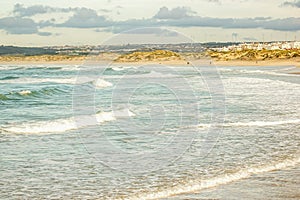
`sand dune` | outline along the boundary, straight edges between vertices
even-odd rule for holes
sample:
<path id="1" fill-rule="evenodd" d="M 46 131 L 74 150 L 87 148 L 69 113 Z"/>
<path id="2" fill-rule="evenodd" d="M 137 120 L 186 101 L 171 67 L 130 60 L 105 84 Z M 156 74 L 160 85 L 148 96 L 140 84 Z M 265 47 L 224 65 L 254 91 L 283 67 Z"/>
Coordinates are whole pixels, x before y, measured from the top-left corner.
<path id="1" fill-rule="evenodd" d="M 261 51 L 253 50 L 236 51 L 222 52 L 209 51 L 205 52 L 179 53 L 163 50 L 154 50 L 156 51 L 140 52 L 135 52 L 127 54 L 107 53 L 102 53 L 98 55 L 48 55 L 26 56 L 0 56 L 0 64 L 29 64 L 33 63 L 48 64 L 54 63 L 55 64 L 83 64 L 89 62 L 103 62 L 110 63 L 135 64 L 139 65 L 142 64 L 157 64 L 180 65 L 188 65 L 190 61 L 206 58 L 211 58 L 213 63 L 217 65 L 244 66 L 279 66 L 287 65 L 300 66 L 300 50 L 276 50 L 272 51 L 264 50 Z"/>

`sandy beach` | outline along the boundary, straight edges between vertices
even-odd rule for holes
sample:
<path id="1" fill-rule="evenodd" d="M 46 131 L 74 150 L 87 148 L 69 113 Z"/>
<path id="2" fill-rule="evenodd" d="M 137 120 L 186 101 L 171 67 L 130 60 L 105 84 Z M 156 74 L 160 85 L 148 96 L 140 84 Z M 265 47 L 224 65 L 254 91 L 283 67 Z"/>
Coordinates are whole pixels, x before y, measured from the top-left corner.
<path id="1" fill-rule="evenodd" d="M 30 61 L 26 61 L 22 60 L 18 61 L 0 61 L 0 65 L 82 65 L 97 64 L 101 64 L 106 65 L 104 64 L 111 65 L 133 65 L 137 66 L 146 65 L 152 65 L 156 64 L 161 65 L 183 66 L 184 65 L 189 66 L 186 61 L 156 61 L 158 62 L 152 61 L 130 62 L 119 62 L 108 60 L 97 60 L 99 61 L 94 60 L 90 60 L 86 59 L 88 60 L 71 60 L 51 61 L 40 60 Z"/>
<path id="2" fill-rule="evenodd" d="M 126 62 L 119 62 L 108 60 L 104 60 L 92 61 L 88 59 L 86 60 L 59 60 L 55 61 L 51 60 L 52 61 L 41 60 L 27 61 L 29 60 L 0 61 L 0 65 L 56 65 L 81 65 L 95 63 L 99 64 L 120 65 L 133 65 L 138 66 L 145 65 L 160 64 L 158 65 L 187 66 L 192 66 L 192 60 L 189 65 L 188 63 L 189 61 L 156 61 Z M 237 60 L 227 61 L 213 61 L 212 59 L 212 64 L 216 66 L 295 66 L 299 68 L 300 68 L 300 62 L 297 60 L 278 60 L 258 61 L 259 62 L 251 61 L 241 61 Z"/>
<path id="3" fill-rule="evenodd" d="M 97 56 L 78 56 L 56 55 L 28 56 L 0 56 L 0 64 L 5 65 L 16 65 L 39 64 L 43 64 L 47 65 L 51 64 L 66 65 L 75 65 L 94 64 L 94 63 L 98 64 L 121 65 L 147 65 L 156 64 L 178 66 L 176 65 L 185 66 L 192 66 L 193 60 L 188 58 L 183 55 L 179 58 L 175 58 L 169 57 L 162 59 L 153 58 L 150 60 L 143 59 L 139 60 L 129 59 L 118 60 L 119 54 L 111 53 L 105 53 Z M 238 59 L 226 60 L 211 59 L 211 64 L 218 66 L 293 66 L 300 67 L 300 57 L 295 57 L 297 58 L 281 59 L 277 58 L 265 60 L 240 60 Z"/>
<path id="4" fill-rule="evenodd" d="M 220 61 L 217 60 L 213 61 L 213 63 L 218 66 L 293 66 L 300 67 L 300 58 L 294 58 L 290 59 L 276 59 L 260 61 L 250 61 L 238 60 Z"/>

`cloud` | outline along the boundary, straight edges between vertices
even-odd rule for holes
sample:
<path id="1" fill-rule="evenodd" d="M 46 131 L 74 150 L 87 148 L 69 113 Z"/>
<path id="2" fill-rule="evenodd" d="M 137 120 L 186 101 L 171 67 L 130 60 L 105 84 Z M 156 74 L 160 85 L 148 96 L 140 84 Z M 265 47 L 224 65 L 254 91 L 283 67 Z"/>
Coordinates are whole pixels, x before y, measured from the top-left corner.
<path id="1" fill-rule="evenodd" d="M 83 28 L 91 28 L 104 27 L 111 26 L 113 22 L 111 21 L 109 21 L 103 16 L 98 15 L 96 11 L 92 9 L 85 8 L 81 8 L 76 11 L 73 16 L 72 16 L 65 22 L 61 24 L 59 24 L 56 26 L 63 27 Z"/>
<path id="2" fill-rule="evenodd" d="M 112 12 L 112 10 L 104 9 L 100 9 L 99 11 L 101 12 L 108 13 Z"/>
<path id="3" fill-rule="evenodd" d="M 286 18 L 282 19 L 278 19 L 270 20 L 266 22 L 262 23 L 261 27 L 265 29 L 277 30 L 282 31 L 299 31 L 300 29 L 300 18 Z"/>
<path id="4" fill-rule="evenodd" d="M 26 7 L 24 5 L 20 4 L 15 4 L 14 7 L 13 12 L 16 16 L 23 17 L 27 16 L 28 17 L 33 16 L 39 14 L 51 13 L 58 12 L 64 12 L 64 13 L 78 10 L 78 8 L 57 8 L 48 6 L 38 5 L 37 5 Z"/>
<path id="5" fill-rule="evenodd" d="M 55 19 L 51 19 L 49 20 L 43 20 L 38 23 L 38 25 L 40 28 L 54 26 Z"/>
<path id="6" fill-rule="evenodd" d="M 37 25 L 33 20 L 28 18 L 12 17 L 6 17 L 0 19 L 0 29 L 2 29 L 11 34 L 33 34 L 38 33 L 38 30 Z"/>
<path id="7" fill-rule="evenodd" d="M 106 27 L 103 29 L 102 30 L 106 32 L 110 32 L 116 34 L 131 31 L 135 29 L 141 29 L 144 27 L 156 27 L 156 29 L 159 25 L 157 24 L 157 20 L 151 19 L 128 19 L 130 20 L 122 21 L 116 21 L 109 23 L 112 24 L 108 27 Z M 142 31 L 139 32 L 142 34 Z M 99 32 L 100 30 L 96 31 Z"/>
<path id="8" fill-rule="evenodd" d="M 182 9 L 181 12 L 171 12 L 182 7 L 175 8 L 171 10 L 171 11 L 164 7 L 163 6 L 153 18 L 154 19 L 159 18 L 164 20 L 160 20 L 155 24 L 158 26 L 163 26 L 186 27 L 215 27 L 229 29 L 242 29 L 259 28 L 275 30 L 284 31 L 296 31 L 300 30 L 300 18 L 295 18 L 273 19 L 270 17 L 242 18 L 217 18 L 196 16 L 192 16 L 187 13 L 195 13 L 188 9 L 183 9 L 190 12 L 184 12 Z M 180 15 L 184 17 L 176 18 Z M 147 23 L 144 25 L 147 26 Z"/>
<path id="9" fill-rule="evenodd" d="M 253 37 L 245 37 L 241 39 L 244 39 L 242 40 L 249 41 L 257 41 L 257 39 Z"/>
<path id="10" fill-rule="evenodd" d="M 105 31 L 110 32 L 126 34 L 145 34 L 158 36 L 169 37 L 174 37 L 178 36 L 178 33 L 174 31 L 172 31 L 165 29 L 157 27 L 153 27 L 137 28 L 133 29 L 125 28 L 113 28 L 115 27 L 109 29 L 105 29 Z M 102 31 L 97 29 L 96 32 Z"/>
<path id="11" fill-rule="evenodd" d="M 49 32 L 48 32 L 38 32 L 37 34 L 41 36 L 49 36 L 53 34 Z"/>
<path id="12" fill-rule="evenodd" d="M 14 17 L 10 17 L 0 18 L 0 29 L 4 30 L 9 34 L 37 34 L 41 36 L 48 36 L 52 34 L 48 32 L 39 32 L 39 28 L 48 27 L 63 27 L 82 28 L 86 28 L 107 27 L 112 25 L 112 22 L 107 20 L 104 16 L 98 15 L 96 11 L 92 9 L 82 8 L 59 8 L 51 7 L 47 6 L 37 5 L 26 7 L 21 4 L 16 4 L 13 11 Z M 74 12 L 73 16 L 70 17 L 66 22 L 59 24 L 55 24 L 55 20 L 52 19 L 48 20 L 44 20 L 37 23 L 30 18 L 29 17 L 39 14 L 50 13 L 54 12 Z M 108 10 L 101 9 L 102 12 L 108 12 Z"/>
<path id="13" fill-rule="evenodd" d="M 40 23 L 40 27 L 51 26 L 81 28 L 103 28 L 101 29 L 97 29 L 107 32 L 118 33 L 143 27 L 184 27 L 212 27 L 228 29 L 253 29 L 258 28 L 283 31 L 296 31 L 300 30 L 300 18 L 295 18 L 273 19 L 270 17 L 242 18 L 217 18 L 196 16 L 194 12 L 190 8 L 182 7 L 174 8 L 170 10 L 163 6 L 152 18 L 144 19 L 131 19 L 123 21 L 113 21 L 109 20 L 104 16 L 98 15 L 95 10 L 84 8 L 79 9 L 65 22 L 61 24 L 54 24 L 50 21 L 45 21 Z"/>
<path id="14" fill-rule="evenodd" d="M 280 6 L 290 6 L 300 8 L 300 0 L 296 0 L 292 2 L 287 1 L 285 2 Z"/>
<path id="15" fill-rule="evenodd" d="M 169 10 L 167 7 L 161 7 L 157 13 L 153 17 L 145 19 L 130 19 L 122 21 L 115 21 L 107 19 L 104 15 L 98 14 L 95 10 L 86 8 L 57 8 L 46 6 L 42 6 L 38 5 L 34 6 L 26 7 L 20 4 L 16 4 L 13 12 L 16 16 L 0 18 L 0 28 L 11 34 L 37 34 L 41 36 L 48 36 L 52 34 L 48 32 L 40 32 L 39 29 L 46 27 L 83 28 L 93 28 L 100 32 L 105 32 L 118 33 L 134 29 L 137 30 L 131 34 L 146 34 L 167 35 L 172 36 L 173 33 L 160 31 L 159 27 L 180 27 L 184 28 L 189 27 L 212 27 L 228 29 L 253 29 L 258 28 L 282 31 L 300 31 L 300 18 L 289 18 L 275 19 L 268 17 L 244 18 L 225 18 L 203 17 L 198 15 L 188 7 L 177 7 Z M 50 12 L 72 12 L 73 14 L 65 22 L 57 24 L 54 19 L 46 19 L 36 23 L 30 16 Z M 155 29 L 142 30 L 141 27 L 155 27 Z"/>
<path id="16" fill-rule="evenodd" d="M 261 21 L 273 19 L 270 17 L 255 17 L 254 20 L 258 21 L 262 20 Z"/>
<path id="17" fill-rule="evenodd" d="M 37 34 L 41 36 L 49 36 L 53 34 L 49 32 L 41 32 L 38 30 L 39 26 L 38 24 L 33 21 L 33 20 L 28 18 L 14 17 L 6 17 L 4 18 L 0 18 L 0 29 L 2 29 L 8 33 L 9 34 L 19 34 L 17 35 L 24 34 Z"/>
<path id="18" fill-rule="evenodd" d="M 195 14 L 196 13 L 189 8 L 187 7 L 177 7 L 170 10 L 166 7 L 161 7 L 157 14 L 153 17 L 159 19 L 179 19 L 191 16 L 191 14 Z"/>
<path id="19" fill-rule="evenodd" d="M 208 2 L 213 3 L 220 3 L 220 0 L 207 0 Z"/>
<path id="20" fill-rule="evenodd" d="M 38 14 L 47 13 L 49 9 L 49 8 L 44 6 L 38 5 L 33 6 L 25 8 L 22 4 L 15 4 L 14 8 L 13 13 L 18 16 L 32 16 Z"/>
<path id="21" fill-rule="evenodd" d="M 153 28 L 140 28 L 131 30 L 127 32 L 124 33 L 127 34 L 148 34 L 159 35 L 163 34 L 167 32 L 169 32 L 169 31 L 161 29 L 162 28 L 155 28 L 151 27 Z"/>

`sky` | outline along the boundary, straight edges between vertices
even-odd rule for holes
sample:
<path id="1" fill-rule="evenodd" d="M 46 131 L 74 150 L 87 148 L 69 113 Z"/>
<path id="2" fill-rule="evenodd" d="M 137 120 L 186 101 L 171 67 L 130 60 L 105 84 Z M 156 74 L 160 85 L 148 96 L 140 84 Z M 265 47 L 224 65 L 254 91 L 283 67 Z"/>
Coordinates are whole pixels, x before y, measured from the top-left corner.
<path id="1" fill-rule="evenodd" d="M 181 0 L 82 0 L 71 1 L 53 0 L 45 0 L 41 1 L 31 0 L 1 0 L 0 5 L 0 45 L 34 46 L 79 45 L 121 44 L 136 43 L 163 43 L 198 42 L 215 42 L 238 41 L 250 42 L 284 40 L 300 40 L 300 0 Z"/>

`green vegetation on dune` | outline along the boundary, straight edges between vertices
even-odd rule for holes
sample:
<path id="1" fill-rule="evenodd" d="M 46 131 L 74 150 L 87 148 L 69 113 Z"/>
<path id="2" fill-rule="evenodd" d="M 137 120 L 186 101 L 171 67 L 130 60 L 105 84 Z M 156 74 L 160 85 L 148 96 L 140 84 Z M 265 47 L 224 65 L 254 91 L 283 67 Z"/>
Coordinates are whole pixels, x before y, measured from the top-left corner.
<path id="1" fill-rule="evenodd" d="M 167 61 L 180 60 L 184 60 L 179 54 L 171 51 L 165 50 L 154 50 L 156 51 L 144 52 L 134 52 L 132 53 L 119 56 L 115 61 L 120 62 L 130 62 L 149 61 Z"/>
<path id="2" fill-rule="evenodd" d="M 256 60 L 262 60 L 283 59 L 289 59 L 293 58 L 300 57 L 300 50 L 298 49 L 293 49 L 289 50 L 251 50 L 233 51 L 219 52 L 213 51 L 209 51 L 209 54 L 213 59 L 222 61 L 235 60 L 249 60 L 247 61 Z"/>
<path id="3" fill-rule="evenodd" d="M 14 55 L 7 55 L 3 56 L 0 56 L 0 61 L 3 62 L 27 61 L 29 62 L 40 61 L 44 62 L 53 61 L 80 61 L 85 59 L 87 57 L 85 56 L 79 56 L 61 55 L 36 55 L 32 56 Z"/>
<path id="4" fill-rule="evenodd" d="M 291 59 L 296 60 L 300 59 L 300 49 L 282 50 L 243 50 L 239 51 L 235 50 L 227 51 L 216 51 L 210 50 L 199 52 L 181 52 L 180 54 L 172 51 L 166 50 L 142 51 L 136 51 L 128 54 L 112 53 L 106 53 L 104 52 L 92 55 L 80 55 L 54 54 L 25 55 L 27 54 L 17 54 L 16 50 L 14 54 L 5 55 L 1 55 L 1 47 L 0 49 L 0 62 L 40 62 L 77 61 L 83 61 L 87 59 L 96 61 L 107 60 L 119 62 L 149 62 L 182 61 L 186 62 L 192 60 L 206 59 L 211 58 L 217 61 L 258 61 L 281 60 L 287 60 Z M 14 51 L 13 49 L 10 50 Z"/>

